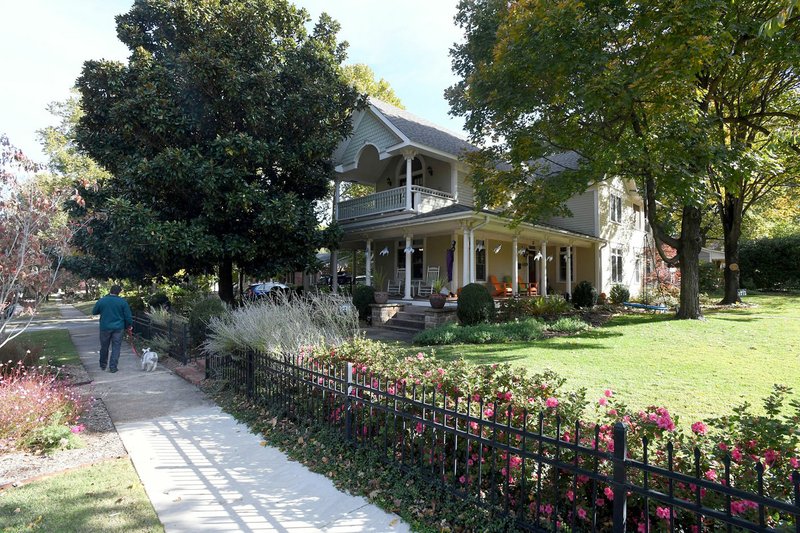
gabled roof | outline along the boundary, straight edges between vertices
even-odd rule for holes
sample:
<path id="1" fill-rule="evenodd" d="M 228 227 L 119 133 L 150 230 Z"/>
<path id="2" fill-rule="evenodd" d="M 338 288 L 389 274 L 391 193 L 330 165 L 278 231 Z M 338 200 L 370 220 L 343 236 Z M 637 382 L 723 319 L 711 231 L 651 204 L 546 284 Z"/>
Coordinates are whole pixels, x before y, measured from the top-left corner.
<path id="1" fill-rule="evenodd" d="M 458 134 L 390 104 L 374 98 L 370 98 L 370 103 L 375 110 L 387 120 L 412 143 L 428 147 L 457 157 L 466 151 L 474 151 L 478 148 L 461 138 Z"/>

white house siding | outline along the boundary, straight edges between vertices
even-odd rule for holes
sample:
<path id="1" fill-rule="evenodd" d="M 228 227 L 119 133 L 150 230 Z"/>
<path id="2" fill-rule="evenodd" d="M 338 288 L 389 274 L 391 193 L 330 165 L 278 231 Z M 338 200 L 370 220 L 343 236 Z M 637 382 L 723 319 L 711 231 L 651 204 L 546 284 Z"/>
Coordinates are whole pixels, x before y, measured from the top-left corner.
<path id="1" fill-rule="evenodd" d="M 472 186 L 467 179 L 467 174 L 459 169 L 458 174 L 458 203 L 469 206 L 474 206 L 474 194 Z"/>
<path id="2" fill-rule="evenodd" d="M 345 165 L 353 163 L 360 149 L 367 143 L 376 145 L 381 152 L 388 147 L 396 144 L 400 142 L 400 138 L 370 112 L 366 112 L 359 124 L 358 127 L 341 157 L 340 163 Z"/>
<path id="3" fill-rule="evenodd" d="M 574 196 L 567 201 L 566 205 L 572 213 L 573 217 L 552 217 L 544 223 L 574 231 L 594 236 L 598 236 L 598 232 L 595 224 L 595 191 L 591 190 L 584 193 Z"/>
<path id="4" fill-rule="evenodd" d="M 630 186 L 617 178 L 598 187 L 598 198 L 599 218 L 601 231 L 599 236 L 607 240 L 608 244 L 600 248 L 600 277 L 598 291 L 608 294 L 615 283 L 612 280 L 612 249 L 619 248 L 623 251 L 623 271 L 622 284 L 628 287 L 632 296 L 638 296 L 641 292 L 641 277 L 643 273 L 643 262 L 641 256 L 645 243 L 646 231 L 635 227 L 634 211 L 633 204 L 642 206 L 642 201 L 636 192 L 631 190 Z M 622 216 L 620 224 L 611 220 L 610 201 L 612 193 L 622 197 Z M 637 259 L 640 259 L 640 274 L 639 281 L 636 280 Z M 646 222 L 642 219 L 642 228 L 646 228 Z"/>

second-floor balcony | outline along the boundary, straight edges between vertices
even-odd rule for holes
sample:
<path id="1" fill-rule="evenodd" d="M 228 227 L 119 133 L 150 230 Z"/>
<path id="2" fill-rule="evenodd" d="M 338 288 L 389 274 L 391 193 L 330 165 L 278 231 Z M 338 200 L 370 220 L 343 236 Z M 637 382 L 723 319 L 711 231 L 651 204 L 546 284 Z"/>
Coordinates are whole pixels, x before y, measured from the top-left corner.
<path id="1" fill-rule="evenodd" d="M 337 206 L 337 217 L 338 221 L 344 221 L 367 217 L 408 211 L 407 191 L 406 187 L 398 187 L 361 197 L 339 202 Z M 426 213 L 455 203 L 455 199 L 451 194 L 441 191 L 420 186 L 412 185 L 411 190 L 412 197 L 410 204 L 410 211 L 416 213 Z"/>

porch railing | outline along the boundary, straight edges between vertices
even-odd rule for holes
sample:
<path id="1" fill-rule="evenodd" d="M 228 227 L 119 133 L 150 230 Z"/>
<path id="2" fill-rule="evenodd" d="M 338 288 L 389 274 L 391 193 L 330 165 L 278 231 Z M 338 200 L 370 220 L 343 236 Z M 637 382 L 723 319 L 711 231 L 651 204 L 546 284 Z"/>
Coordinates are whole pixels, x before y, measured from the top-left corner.
<path id="1" fill-rule="evenodd" d="M 404 210 L 406 206 L 406 187 L 398 187 L 359 198 L 338 202 L 338 220 L 346 220 Z M 455 200 L 451 194 L 433 189 L 415 185 L 411 187 L 412 193 L 412 208 L 415 212 L 424 213 L 453 204 Z"/>

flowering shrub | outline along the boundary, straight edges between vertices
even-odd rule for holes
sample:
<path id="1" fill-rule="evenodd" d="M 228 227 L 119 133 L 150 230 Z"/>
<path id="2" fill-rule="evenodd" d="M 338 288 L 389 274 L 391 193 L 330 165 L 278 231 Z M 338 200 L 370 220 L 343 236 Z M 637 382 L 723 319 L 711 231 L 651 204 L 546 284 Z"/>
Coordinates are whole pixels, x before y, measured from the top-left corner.
<path id="1" fill-rule="evenodd" d="M 765 415 L 754 415 L 747 404 L 737 408 L 732 416 L 684 425 L 662 405 L 639 410 L 630 409 L 608 389 L 594 401 L 587 400 L 585 391 L 565 392 L 563 379 L 551 372 L 532 374 L 506 364 L 474 366 L 462 360 L 446 363 L 420 352 L 411 355 L 375 342 L 358 340 L 330 349 L 303 347 L 298 359 L 309 372 L 305 378 L 332 389 L 341 385 L 326 372 L 352 362 L 354 388 L 349 412 L 340 395 L 325 395 L 327 422 L 341 426 L 349 413 L 354 439 L 373 439 L 397 459 L 439 472 L 439 479 L 474 497 L 507 501 L 519 518 L 541 525 L 557 522 L 565 529 L 581 530 L 593 519 L 600 530 L 609 529 L 615 493 L 610 483 L 617 421 L 626 424 L 627 459 L 649 464 L 648 488 L 687 502 L 701 501 L 703 506 L 725 513 L 729 505 L 731 515 L 758 524 L 759 506 L 746 497 L 730 497 L 720 492 L 727 485 L 754 495 L 762 483 L 765 496 L 791 503 L 794 484 L 800 484 L 800 433 L 800 402 L 791 402 L 792 411 L 784 408 L 790 389 L 779 386 L 765 401 Z M 673 523 L 678 531 L 690 531 L 698 525 L 696 515 L 651 497 L 647 508 L 641 495 L 627 493 L 628 523 L 636 530 L 661 531 Z M 787 513 L 766 509 L 766 524 L 777 529 L 787 528 L 797 520 Z M 642 486 L 645 475 L 636 462 L 625 466 L 631 483 Z M 579 469 L 575 472 L 552 464 L 551 458 Z M 719 523 L 703 517 L 704 528 L 719 527 Z M 375 409 L 376 405 L 394 405 L 393 410 Z M 677 481 L 670 471 L 688 476 Z"/>
<path id="2" fill-rule="evenodd" d="M 75 435 L 80 432 L 73 429 L 83 427 L 77 422 L 86 402 L 71 386 L 59 379 L 57 369 L 45 366 L 27 367 L 19 363 L 0 363 L 0 450 L 17 447 L 32 449 L 48 450 L 57 447 L 73 447 L 77 442 Z"/>

